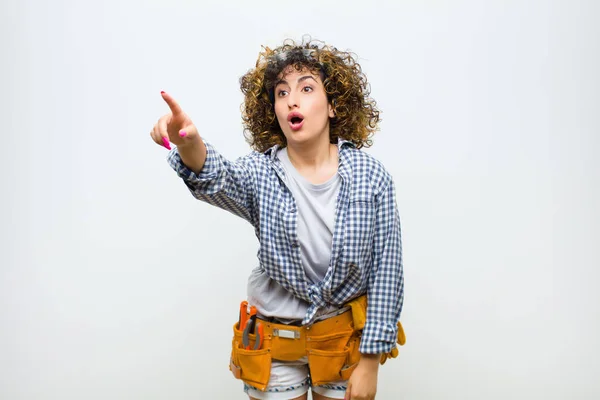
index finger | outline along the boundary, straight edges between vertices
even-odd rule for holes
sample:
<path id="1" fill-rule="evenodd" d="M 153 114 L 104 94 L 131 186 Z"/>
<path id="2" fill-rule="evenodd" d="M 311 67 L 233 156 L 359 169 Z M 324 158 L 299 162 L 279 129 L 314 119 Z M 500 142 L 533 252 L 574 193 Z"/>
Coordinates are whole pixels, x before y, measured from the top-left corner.
<path id="1" fill-rule="evenodd" d="M 181 108 L 177 102 L 168 94 L 165 92 L 161 92 L 161 94 L 163 98 L 168 105 L 174 117 L 175 116 L 180 114 L 184 114 Z"/>

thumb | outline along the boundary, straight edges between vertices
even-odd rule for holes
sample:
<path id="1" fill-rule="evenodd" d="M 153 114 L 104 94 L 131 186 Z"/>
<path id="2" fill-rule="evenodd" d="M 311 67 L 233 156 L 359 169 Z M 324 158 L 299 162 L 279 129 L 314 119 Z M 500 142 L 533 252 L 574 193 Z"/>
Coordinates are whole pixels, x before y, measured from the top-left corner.
<path id="1" fill-rule="evenodd" d="M 347 387 L 344 397 L 344 400 L 351 400 L 351 384 L 349 381 Z"/>
<path id="2" fill-rule="evenodd" d="M 199 136 L 197 129 L 194 124 L 190 124 L 180 129 L 178 133 L 181 138 L 189 140 L 189 139 L 193 139 L 194 137 Z"/>

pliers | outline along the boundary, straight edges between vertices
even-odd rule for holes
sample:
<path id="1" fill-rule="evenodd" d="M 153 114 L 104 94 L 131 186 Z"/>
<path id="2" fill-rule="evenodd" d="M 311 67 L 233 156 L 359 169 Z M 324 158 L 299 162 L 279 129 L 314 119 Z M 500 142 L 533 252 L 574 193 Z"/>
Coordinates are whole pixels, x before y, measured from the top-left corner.
<path id="1" fill-rule="evenodd" d="M 257 314 L 257 310 L 255 306 L 251 306 L 250 310 L 250 314 L 248 319 L 243 329 L 242 341 L 243 345 L 246 350 L 250 350 L 249 333 L 256 333 L 256 338 L 254 348 L 254 350 L 258 350 L 262 345 L 264 337 L 263 328 L 262 324 L 256 322 Z"/>
<path id="2" fill-rule="evenodd" d="M 239 317 L 238 324 L 238 330 L 243 330 L 245 326 L 247 320 L 247 316 L 248 310 L 247 311 L 248 304 L 249 303 L 245 300 L 241 302 L 240 307 Z"/>

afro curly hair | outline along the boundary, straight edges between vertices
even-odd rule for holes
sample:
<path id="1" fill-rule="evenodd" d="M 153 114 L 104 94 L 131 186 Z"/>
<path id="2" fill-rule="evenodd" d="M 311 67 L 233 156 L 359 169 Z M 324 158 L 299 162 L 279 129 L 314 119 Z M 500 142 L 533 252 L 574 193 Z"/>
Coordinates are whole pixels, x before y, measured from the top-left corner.
<path id="1" fill-rule="evenodd" d="M 286 39 L 282 45 L 272 50 L 263 46 L 255 67 L 240 78 L 240 86 L 245 99 L 242 105 L 242 115 L 245 139 L 255 151 L 263 152 L 276 144 L 282 147 L 286 146 L 286 139 L 277 120 L 274 108 L 274 86 L 280 73 L 291 66 L 298 71 L 306 69 L 321 76 L 328 101 L 334 107 L 335 117 L 330 119 L 330 143 L 337 143 L 339 138 L 353 142 L 357 148 L 372 146 L 371 137 L 378 129 L 380 111 L 376 108 L 376 103 L 370 96 L 370 87 L 364 74 L 353 53 L 340 51 L 319 41 L 309 39 L 297 45 L 292 39 Z"/>

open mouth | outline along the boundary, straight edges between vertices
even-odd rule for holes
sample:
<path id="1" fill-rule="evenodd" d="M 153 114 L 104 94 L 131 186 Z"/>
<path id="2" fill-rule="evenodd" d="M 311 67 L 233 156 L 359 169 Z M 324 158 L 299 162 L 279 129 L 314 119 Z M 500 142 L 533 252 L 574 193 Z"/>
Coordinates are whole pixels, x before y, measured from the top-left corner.
<path id="1" fill-rule="evenodd" d="M 290 126 L 292 130 L 298 130 L 302 127 L 304 119 L 303 118 L 298 116 L 294 116 L 289 120 Z"/>

